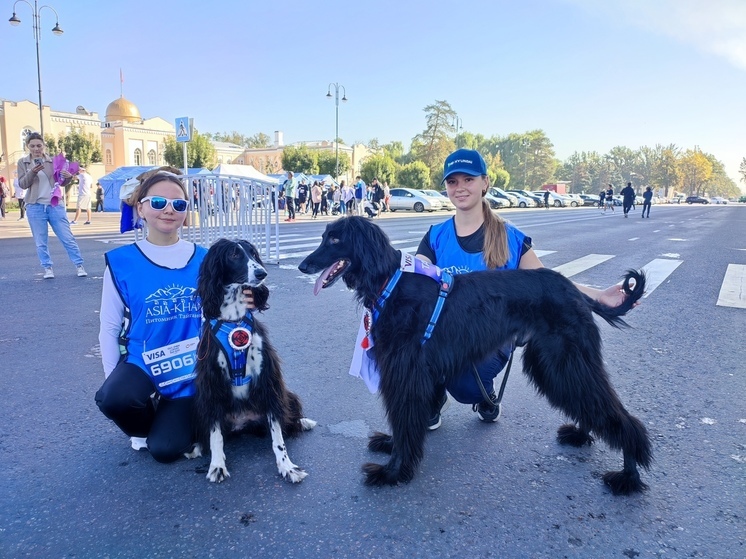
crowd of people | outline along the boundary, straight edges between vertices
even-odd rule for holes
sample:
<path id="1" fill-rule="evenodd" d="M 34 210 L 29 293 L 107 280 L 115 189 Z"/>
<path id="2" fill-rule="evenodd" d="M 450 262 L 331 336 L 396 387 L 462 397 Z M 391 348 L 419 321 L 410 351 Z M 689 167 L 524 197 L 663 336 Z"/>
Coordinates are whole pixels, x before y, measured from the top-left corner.
<path id="1" fill-rule="evenodd" d="M 312 220 L 321 215 L 356 215 L 367 216 L 371 218 L 378 217 L 383 212 L 389 211 L 390 189 L 387 182 L 381 184 L 378 178 L 374 178 L 370 185 L 366 185 L 361 176 L 357 176 L 355 185 L 348 185 L 344 179 L 338 184 L 327 184 L 321 181 L 315 181 L 309 186 L 305 179 L 298 180 L 293 172 L 288 172 L 286 180 L 279 187 L 278 207 L 286 212 L 286 222 L 294 222 L 298 214 L 307 215 L 310 211 Z"/>

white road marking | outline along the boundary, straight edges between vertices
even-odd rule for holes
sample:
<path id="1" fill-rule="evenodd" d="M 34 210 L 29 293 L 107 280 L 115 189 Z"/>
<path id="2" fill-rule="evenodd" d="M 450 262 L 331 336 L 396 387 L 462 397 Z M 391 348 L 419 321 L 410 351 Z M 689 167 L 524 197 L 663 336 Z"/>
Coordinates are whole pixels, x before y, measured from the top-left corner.
<path id="1" fill-rule="evenodd" d="M 684 262 L 680 260 L 662 259 L 655 259 L 642 268 L 646 275 L 646 291 L 643 297 L 647 297 L 674 271 Z"/>
<path id="2" fill-rule="evenodd" d="M 634 241 L 639 240 L 639 237 L 634 237 L 627 240 L 631 241 Z"/>
<path id="3" fill-rule="evenodd" d="M 729 264 L 726 271 L 716 305 L 729 307 L 746 308 L 746 265 Z"/>
<path id="4" fill-rule="evenodd" d="M 594 254 L 590 254 L 585 256 L 553 268 L 553 270 L 558 272 L 568 278 L 610 259 L 614 257 L 613 255 Z"/>

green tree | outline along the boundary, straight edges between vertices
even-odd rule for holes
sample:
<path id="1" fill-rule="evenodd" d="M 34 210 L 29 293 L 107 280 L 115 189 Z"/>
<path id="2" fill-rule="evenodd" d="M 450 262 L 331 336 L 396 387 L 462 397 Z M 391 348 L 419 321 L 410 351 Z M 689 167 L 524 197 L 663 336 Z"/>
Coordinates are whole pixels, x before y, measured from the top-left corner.
<path id="1" fill-rule="evenodd" d="M 690 195 L 701 195 L 705 194 L 704 189 L 707 182 L 712 177 L 713 166 L 711 161 L 700 151 L 696 149 L 686 151 L 680 160 L 679 167 L 681 171 L 683 180 L 683 188 L 686 193 Z"/>
<path id="2" fill-rule="evenodd" d="M 384 154 L 377 154 L 368 157 L 364 160 L 361 166 L 361 176 L 366 183 L 370 184 L 374 178 L 378 178 L 380 183 L 387 182 L 395 185 L 397 177 L 397 164 L 392 158 Z"/>
<path id="3" fill-rule="evenodd" d="M 56 139 L 49 135 L 45 136 L 45 143 L 47 147 L 47 153 L 54 155 L 61 152 L 65 154 L 66 158 L 70 161 L 77 162 L 84 166 L 88 166 L 92 163 L 97 163 L 102 161 L 100 141 L 96 139 L 92 133 L 85 134 L 81 129 L 76 129 L 67 134 L 59 134 Z"/>
<path id="4" fill-rule="evenodd" d="M 192 168 L 204 168 L 213 169 L 216 165 L 217 160 L 215 148 L 207 136 L 201 134 L 195 130 L 191 141 L 187 143 L 187 167 Z M 164 146 L 164 159 L 165 163 L 177 168 L 184 168 L 183 148 L 182 143 L 176 141 L 176 137 L 170 136 L 165 139 Z"/>
<path id="5" fill-rule="evenodd" d="M 319 174 L 318 156 L 318 152 L 312 151 L 305 145 L 300 146 L 288 146 L 283 150 L 282 159 L 282 163 L 283 169 L 296 172 L 301 172 L 307 174 Z"/>
<path id="6" fill-rule="evenodd" d="M 655 188 L 663 191 L 663 196 L 667 198 L 673 196 L 675 190 L 680 189 L 682 181 L 682 174 L 679 165 L 679 160 L 681 151 L 674 143 L 667 146 L 657 145 L 655 149 L 658 153 L 656 164 L 651 171 L 650 184 Z"/>
<path id="7" fill-rule="evenodd" d="M 272 142 L 270 136 L 261 132 L 260 132 L 250 137 L 245 139 L 245 144 L 241 144 L 249 148 L 266 148 L 272 146 Z"/>
<path id="8" fill-rule="evenodd" d="M 610 182 L 620 186 L 617 190 L 627 183 L 631 181 L 632 174 L 639 165 L 639 154 L 629 148 L 622 146 L 616 146 L 609 151 L 605 157 L 610 166 L 611 177 Z"/>
<path id="9" fill-rule="evenodd" d="M 410 162 L 408 158 L 406 153 L 405 155 L 403 143 L 399 141 L 393 141 L 389 143 L 382 146 L 383 153 L 391 158 L 399 164 L 402 165 Z"/>
<path id="10" fill-rule="evenodd" d="M 403 187 L 422 189 L 430 186 L 430 170 L 424 162 L 420 161 L 413 161 L 400 167 L 397 174 L 397 185 Z"/>
<path id="11" fill-rule="evenodd" d="M 339 173 L 335 173 L 336 165 L 336 150 L 324 150 L 317 153 L 317 163 L 320 175 L 330 175 L 336 178 L 339 176 L 343 175 L 351 168 L 351 162 L 348 152 L 339 151 Z"/>
<path id="12" fill-rule="evenodd" d="M 739 173 L 741 176 L 740 182 L 742 182 L 746 184 L 746 157 L 744 157 L 741 162 L 739 168 Z"/>
<path id="13" fill-rule="evenodd" d="M 442 176 L 443 163 L 445 159 L 455 148 L 454 136 L 456 132 L 454 125 L 456 114 L 447 101 L 436 100 L 435 104 L 428 105 L 423 109 L 426 114 L 426 127 L 424 131 L 413 138 L 411 150 L 415 159 L 424 162 L 430 170 L 430 178 L 429 185 L 434 187 L 439 183 Z"/>

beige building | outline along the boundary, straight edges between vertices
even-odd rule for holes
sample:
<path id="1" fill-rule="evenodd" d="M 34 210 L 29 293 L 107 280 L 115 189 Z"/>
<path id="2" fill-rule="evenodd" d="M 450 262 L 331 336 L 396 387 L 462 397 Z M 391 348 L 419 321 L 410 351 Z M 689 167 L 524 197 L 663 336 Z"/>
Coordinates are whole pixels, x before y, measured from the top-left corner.
<path id="1" fill-rule="evenodd" d="M 102 163 L 90 165 L 89 172 L 95 180 L 121 166 L 148 165 L 163 165 L 164 140 L 169 136 L 175 136 L 174 125 L 158 117 L 143 120 L 137 107 L 123 96 L 108 105 L 104 122 L 100 119 L 98 113 L 88 111 L 79 105 L 74 113 L 53 110 L 45 105 L 42 111 L 45 135 L 59 136 L 76 130 L 86 134 L 91 133 L 101 146 Z M 16 102 L 0 98 L 0 174 L 12 183 L 18 160 L 26 154 L 25 139 L 30 132 L 39 130 L 39 105 L 27 100 Z"/>

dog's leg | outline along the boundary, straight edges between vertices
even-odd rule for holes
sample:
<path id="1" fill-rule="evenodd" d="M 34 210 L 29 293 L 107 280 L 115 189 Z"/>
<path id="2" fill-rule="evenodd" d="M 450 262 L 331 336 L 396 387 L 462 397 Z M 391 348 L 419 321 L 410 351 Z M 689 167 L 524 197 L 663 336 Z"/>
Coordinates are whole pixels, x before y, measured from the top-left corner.
<path id="1" fill-rule="evenodd" d="M 600 354 L 600 337 L 594 323 L 587 327 L 581 320 L 571 340 L 567 340 L 558 334 L 537 336 L 541 341 L 540 345 L 535 339 L 528 343 L 523 354 L 524 370 L 540 394 L 544 395 L 552 406 L 560 410 L 578 424 L 560 426 L 557 435 L 559 443 L 579 446 L 592 443 L 591 431 L 613 448 L 623 452 L 624 466 L 622 471 L 605 473 L 603 479 L 615 495 L 628 494 L 644 491 L 648 487 L 641 481 L 637 465 L 648 469 L 652 461 L 651 445 L 646 429 L 640 421 L 627 412 L 611 384 Z M 583 346 L 568 354 L 566 347 L 572 347 L 573 340 Z"/>
<path id="2" fill-rule="evenodd" d="M 424 454 L 424 442 L 427 429 L 427 423 L 434 391 L 434 384 L 429 371 L 418 365 L 419 354 L 412 354 L 411 359 L 397 358 L 397 370 L 393 372 L 387 370 L 387 364 L 381 361 L 381 394 L 392 431 L 390 438 L 383 434 L 377 434 L 370 438 L 369 449 L 387 451 L 390 447 L 391 457 L 386 465 L 371 463 L 364 464 L 362 469 L 366 476 L 365 485 L 395 485 L 401 482 L 409 482 L 413 477 L 416 469 Z"/>
<path id="3" fill-rule="evenodd" d="M 300 419 L 300 423 L 303 431 L 307 431 L 312 429 L 317 425 L 317 421 L 307 418 L 304 417 Z"/>
<path id="4" fill-rule="evenodd" d="M 216 423 L 210 433 L 210 439 L 211 461 L 207 475 L 207 479 L 212 482 L 222 482 L 225 478 L 230 476 L 225 464 L 224 443 L 220 424 Z"/>
<path id="5" fill-rule="evenodd" d="M 294 483 L 302 481 L 308 474 L 290 461 L 284 440 L 280 423 L 269 413 L 268 420 L 271 434 L 273 449 L 276 459 L 278 470 L 282 477 L 289 480 Z M 314 423 L 313 420 L 305 420 Z"/>
<path id="6" fill-rule="evenodd" d="M 369 437 L 368 447 L 371 451 L 391 454 L 393 450 L 393 436 L 380 432 L 376 432 Z"/>

